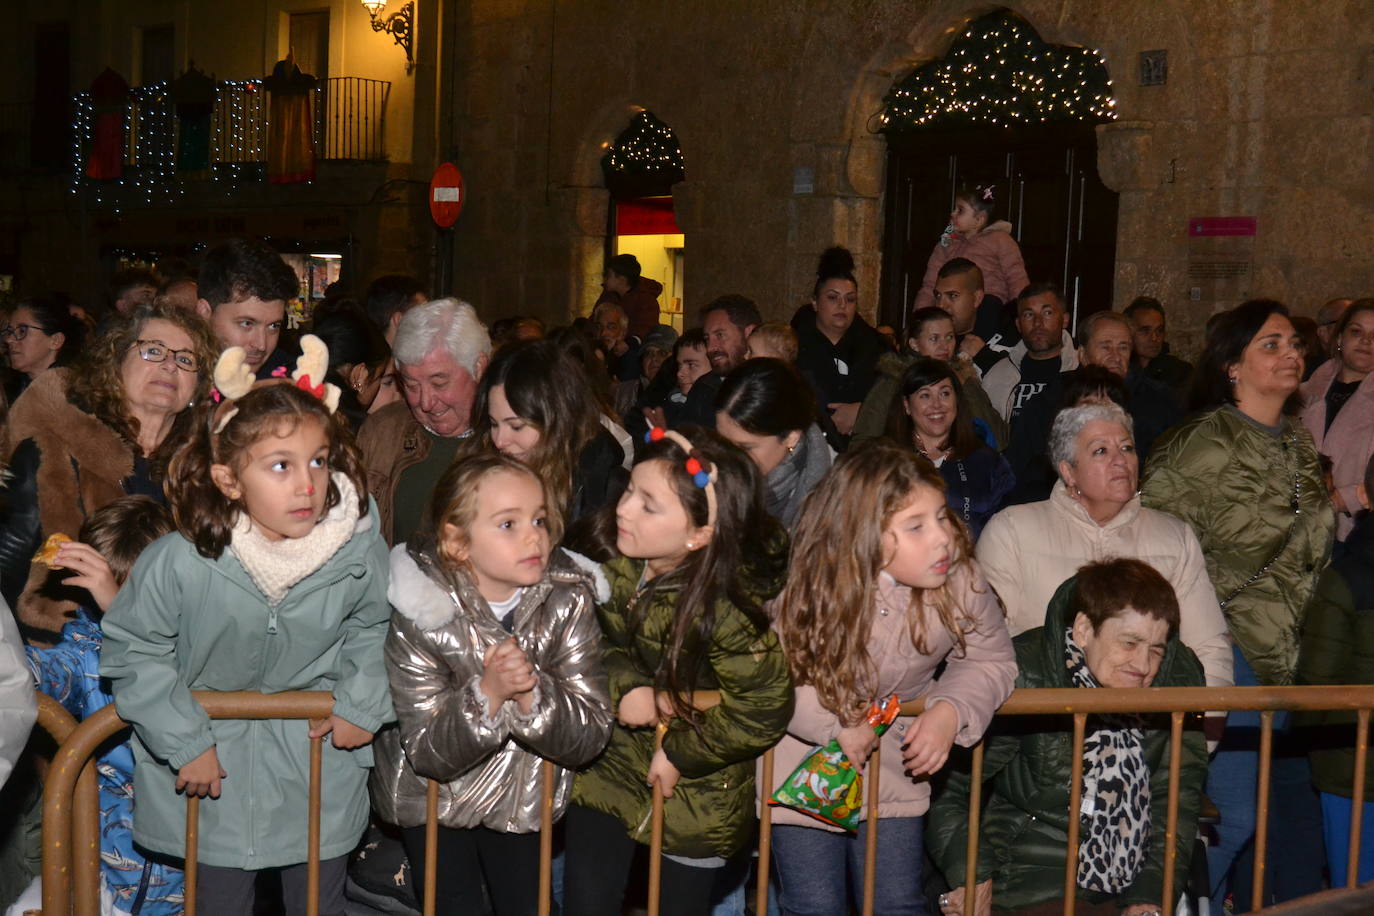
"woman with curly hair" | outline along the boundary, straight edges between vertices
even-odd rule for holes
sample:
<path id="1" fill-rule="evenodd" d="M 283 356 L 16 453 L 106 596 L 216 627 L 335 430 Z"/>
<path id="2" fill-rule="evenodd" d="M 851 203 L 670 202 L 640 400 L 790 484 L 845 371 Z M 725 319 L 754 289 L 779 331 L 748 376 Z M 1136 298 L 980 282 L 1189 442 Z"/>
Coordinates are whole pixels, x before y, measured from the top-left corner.
<path id="1" fill-rule="evenodd" d="M 190 406 L 208 396 L 210 371 L 217 352 L 207 324 L 197 316 L 168 306 L 153 305 L 141 308 L 102 334 L 73 368 L 55 368 L 39 376 L 12 407 L 9 420 L 10 474 L 7 503 L 0 517 L 0 590 L 32 637 L 52 639 L 75 604 L 43 563 L 30 562 L 44 540 L 55 534 L 74 535 L 91 513 L 122 495 L 142 493 L 163 501 L 162 481 L 169 458 L 186 442 L 191 422 Z"/>

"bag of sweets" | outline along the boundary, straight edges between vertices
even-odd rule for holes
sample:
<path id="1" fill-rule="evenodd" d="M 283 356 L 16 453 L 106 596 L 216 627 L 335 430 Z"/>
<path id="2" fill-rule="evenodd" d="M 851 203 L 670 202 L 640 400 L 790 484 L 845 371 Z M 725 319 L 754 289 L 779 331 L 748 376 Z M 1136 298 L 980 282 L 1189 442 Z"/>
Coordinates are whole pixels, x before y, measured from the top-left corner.
<path id="1" fill-rule="evenodd" d="M 818 747 L 810 753 L 771 797 L 768 804 L 787 807 L 851 832 L 857 831 L 863 800 L 863 778 L 842 751 L 837 740 L 832 740 L 824 747 Z M 879 737 L 885 732 L 898 715 L 901 703 L 894 694 L 881 704 L 875 701 L 865 719 Z"/>

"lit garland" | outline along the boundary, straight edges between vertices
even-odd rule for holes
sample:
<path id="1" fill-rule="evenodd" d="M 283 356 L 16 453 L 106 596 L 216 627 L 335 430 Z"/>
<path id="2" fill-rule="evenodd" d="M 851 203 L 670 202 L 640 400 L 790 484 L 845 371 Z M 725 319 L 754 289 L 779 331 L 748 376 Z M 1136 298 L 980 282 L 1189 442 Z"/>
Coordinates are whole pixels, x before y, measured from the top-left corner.
<path id="1" fill-rule="evenodd" d="M 608 179 L 615 177 L 654 179 L 668 185 L 683 180 L 685 175 L 682 151 L 673 130 L 649 111 L 642 111 L 634 117 L 628 126 L 608 149 L 602 164 Z"/>
<path id="2" fill-rule="evenodd" d="M 1105 60 L 1097 50 L 1047 44 L 1027 22 L 1007 10 L 976 19 L 953 44 L 945 58 L 925 64 L 894 84 L 886 98 L 878 130 L 894 133 L 927 126 L 963 126 L 973 124 L 1013 125 L 1054 121 L 1103 121 L 1116 119 L 1114 100 Z"/>
<path id="3" fill-rule="evenodd" d="M 119 179 L 91 179 L 86 175 L 87 158 L 93 148 L 96 113 L 90 92 L 78 92 L 73 99 L 72 160 L 71 193 L 87 192 L 89 204 L 98 207 L 110 203 L 117 213 L 123 207 L 174 202 L 184 194 L 184 184 L 177 168 L 178 113 L 167 82 L 129 88 L 130 96 L 123 113 L 123 143 L 125 167 Z M 264 179 L 268 125 L 267 94 L 260 79 L 218 81 L 211 130 L 211 173 L 227 198 L 234 193 L 241 182 L 260 182 Z"/>

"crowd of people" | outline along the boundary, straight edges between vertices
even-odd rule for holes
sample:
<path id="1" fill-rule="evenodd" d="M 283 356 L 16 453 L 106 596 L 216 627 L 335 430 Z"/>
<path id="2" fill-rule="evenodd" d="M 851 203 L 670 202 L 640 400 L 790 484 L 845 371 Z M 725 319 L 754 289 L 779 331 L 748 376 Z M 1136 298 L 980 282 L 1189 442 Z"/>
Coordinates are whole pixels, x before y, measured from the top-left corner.
<path id="1" fill-rule="evenodd" d="M 531 914 L 537 906 L 543 768 L 554 764 L 554 900 L 567 916 L 619 914 L 648 833 L 655 788 L 664 796 L 663 913 L 745 914 L 759 801 L 830 745 L 859 773 L 881 746 L 875 914 L 1060 911 L 1073 765 L 1066 718 L 1017 722 L 994 714 L 1014 689 L 1373 682 L 1374 526 L 1365 515 L 1374 482 L 1374 298 L 1324 306 L 1326 352 L 1312 352 L 1282 303 L 1254 299 L 1214 316 L 1196 367 L 1167 352 L 1164 305 L 1148 297 L 1071 322 L 1061 290 L 1030 278 L 989 188 L 960 194 L 899 343 L 863 319 L 853 259 L 841 248 L 821 255 L 812 299 L 783 324 L 737 293 L 709 300 L 681 333 L 659 322 L 656 285 L 629 255 L 612 259 L 592 312 L 558 329 L 519 315 L 487 315 L 401 275 L 378 278 L 356 299 L 332 293 L 302 329 L 283 327 L 296 276 L 266 244 L 238 240 L 209 249 L 195 274 L 117 276 L 103 316 L 54 297 L 19 300 L 4 319 L 7 477 L 0 519 L 1 648 L 0 774 L 11 822 L 37 816 L 37 778 L 21 757 L 35 685 L 80 719 L 113 702 L 133 733 L 100 753 L 103 903 L 115 913 L 179 914 L 183 910 L 184 796 L 200 796 L 199 913 L 249 914 L 269 888 L 287 912 L 304 911 L 310 738 L 323 741 L 320 913 L 342 913 L 348 896 L 411 906 L 431 884 L 441 913 Z M 1162 911 L 1171 734 L 1167 718 L 1095 715 L 1087 722 L 1078 853 L 1079 911 L 1145 916 Z M 1354 767 L 1352 718 L 1277 716 L 1271 817 L 1284 819 L 1284 850 L 1269 865 L 1271 895 L 1284 900 L 1343 879 Z M 1246 907 L 1256 820 L 1258 714 L 1214 713 L 1184 729 L 1174 888 L 1185 888 L 1201 808 L 1216 806 L 1204 897 Z M 775 808 L 769 913 L 843 915 L 862 893 L 866 814 L 854 832 L 797 806 Z M 316 721 L 210 719 L 192 691 L 329 691 L 333 713 Z M 971 746 L 987 741 L 975 899 L 965 900 Z M 0 895 L 32 876 L 21 829 L 0 830 Z M 925 700 L 925 712 L 875 729 L 869 710 L 890 697 Z M 439 782 L 438 868 L 425 868 L 427 781 Z M 1360 880 L 1374 878 L 1374 809 L 1365 812 Z M 772 785 L 758 785 L 766 750 L 775 749 Z"/>

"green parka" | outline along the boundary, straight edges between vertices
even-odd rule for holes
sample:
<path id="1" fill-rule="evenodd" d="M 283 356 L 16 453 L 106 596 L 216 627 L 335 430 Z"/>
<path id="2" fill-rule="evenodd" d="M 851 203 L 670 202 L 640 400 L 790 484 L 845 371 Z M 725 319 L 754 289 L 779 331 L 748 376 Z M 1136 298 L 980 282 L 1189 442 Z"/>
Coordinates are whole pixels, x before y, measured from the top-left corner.
<path id="1" fill-rule="evenodd" d="M 1063 715 L 1046 717 L 998 716 L 985 739 L 984 779 L 991 782 L 991 792 L 985 791 L 977 867 L 978 882 L 991 878 L 994 909 L 1017 909 L 1063 898 L 1070 788 L 1072 779 L 1072 718 Z M 1168 716 L 1150 719 L 1142 746 L 1150 776 L 1151 826 L 1148 852 L 1133 885 L 1114 897 L 1119 905 L 1162 904 L 1170 744 Z M 927 846 L 951 887 L 964 886 L 970 778 L 966 754 L 959 765 L 950 764 L 927 817 Z M 1013 640 L 1020 669 L 1016 689 L 1073 687 L 1065 663 L 1067 608 L 1077 579 L 1070 579 L 1058 589 L 1048 609 L 1045 626 L 1022 633 Z M 1207 765 L 1206 748 L 1199 717 L 1190 717 L 1181 758 L 1175 887 L 1180 890 L 1186 881 Z M 1202 667 L 1192 651 L 1172 637 L 1152 687 L 1204 686 Z M 1107 903 L 1109 895 L 1079 889 L 1080 899 Z M 1090 716 L 1088 726 L 1090 732 L 1099 720 Z"/>
<path id="2" fill-rule="evenodd" d="M 793 712 L 793 691 L 788 667 L 775 632 L 758 626 L 730 602 L 718 600 L 712 641 L 696 680 L 696 689 L 721 691 L 720 705 L 700 715 L 699 731 L 680 719 L 671 720 L 663 744 L 665 752 L 682 777 L 664 807 L 664 853 L 696 858 L 733 855 L 747 844 L 752 835 L 755 806 L 755 759 L 780 740 Z M 618 709 L 622 697 L 635 687 L 652 686 L 673 624 L 680 583 L 671 580 L 650 582 L 642 591 L 639 586 L 645 562 L 619 557 L 602 567 L 611 586 L 611 599 L 597 608 L 606 646 L 605 658 L 612 710 Z M 617 817 L 636 841 L 649 843 L 652 796 L 645 779 L 656 747 L 653 728 L 628 729 L 617 723 L 607 749 L 588 770 L 575 777 L 572 802 Z M 746 574 L 746 587 L 759 603 L 775 596 L 783 585 L 787 563 L 786 539 L 778 528 L 775 539 L 764 545 Z M 646 609 L 633 606 L 642 595 L 651 603 Z M 643 618 L 637 632 L 632 632 L 633 618 Z"/>
<path id="3" fill-rule="evenodd" d="M 1232 637 L 1264 686 L 1293 684 L 1298 658 L 1303 617 L 1319 577 L 1328 562 L 1335 531 L 1335 515 L 1323 481 L 1313 438 L 1298 421 L 1285 417 L 1277 435 L 1228 405 L 1190 419 L 1157 439 L 1146 469 L 1141 501 L 1145 506 L 1170 513 L 1190 524 L 1201 544 L 1210 578 L 1225 614 Z M 1272 560 L 1272 565 L 1247 587 L 1241 587 Z"/>
<path id="4" fill-rule="evenodd" d="M 307 857 L 307 797 L 310 745 L 306 720 L 211 720 L 190 692 L 196 690 L 277 692 L 295 690 L 332 691 L 335 714 L 370 732 L 394 718 L 382 651 L 389 621 L 387 548 L 377 529 L 376 503 L 358 522 L 352 537 L 320 568 L 292 587 L 274 610 L 228 547 L 215 561 L 200 555 L 192 543 L 174 532 L 146 548 L 104 620 L 101 674 L 112 679 L 117 712 L 135 726 L 135 841 L 153 851 L 183 857 L 186 799 L 175 791 L 176 770 L 214 745 L 226 777 L 219 799 L 203 799 L 200 806 L 199 856 L 204 864 L 251 870 L 303 863 Z M 370 745 L 350 751 L 338 750 L 327 737 L 323 742 L 322 774 L 321 859 L 345 855 L 357 845 L 368 820 L 367 778 L 374 756 Z"/>
<path id="5" fill-rule="evenodd" d="M 1298 682 L 1317 685 L 1374 685 L 1374 516 L 1367 516 L 1358 522 L 1345 542 L 1345 554 L 1324 573 L 1305 623 Z M 1322 792 L 1352 798 L 1355 767 L 1354 745 L 1356 714 L 1352 711 L 1329 710 L 1300 714 L 1301 724 L 1323 729 L 1309 738 L 1309 751 L 1314 785 Z M 1374 755 L 1370 755 L 1366 765 L 1366 799 L 1374 789 Z"/>

